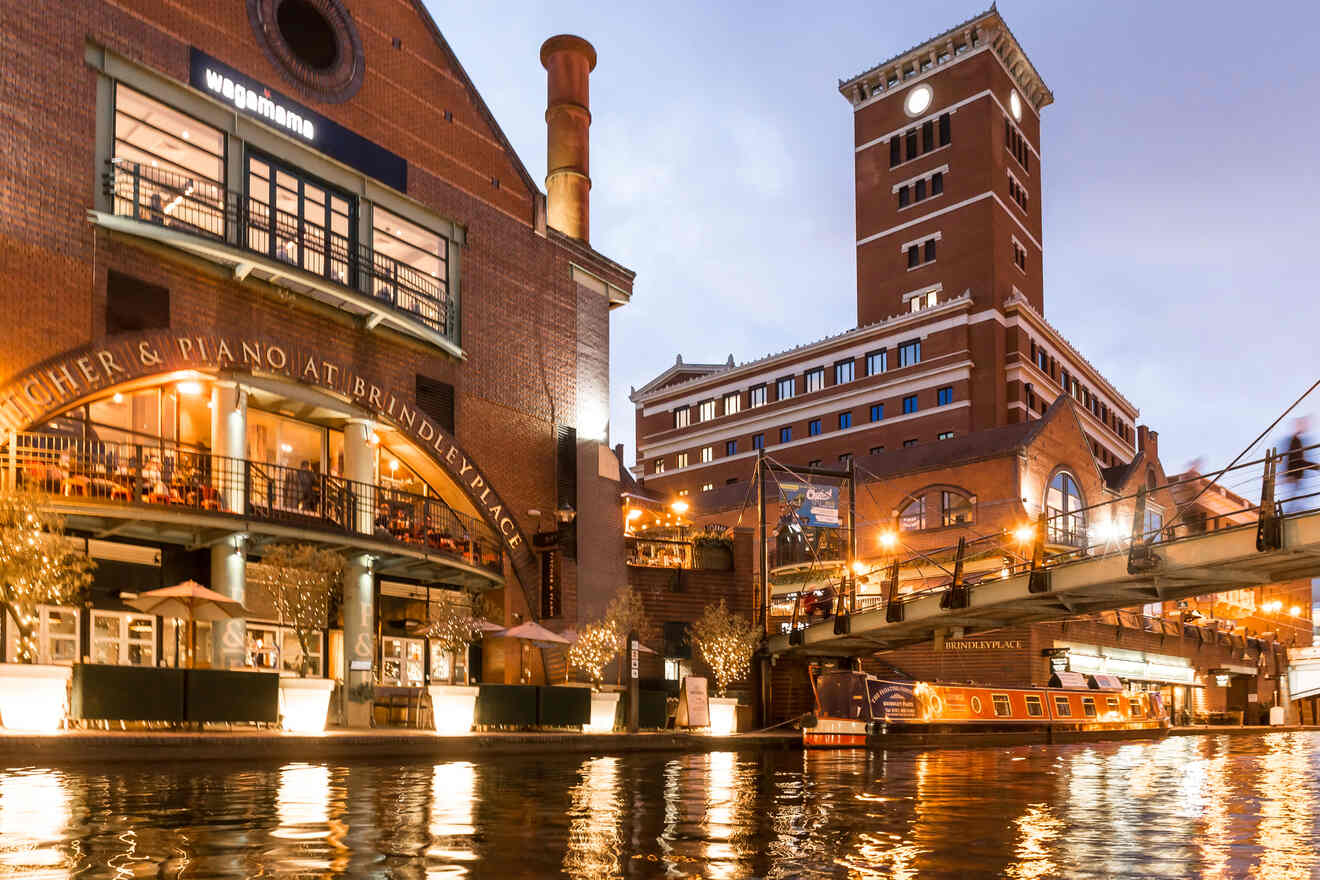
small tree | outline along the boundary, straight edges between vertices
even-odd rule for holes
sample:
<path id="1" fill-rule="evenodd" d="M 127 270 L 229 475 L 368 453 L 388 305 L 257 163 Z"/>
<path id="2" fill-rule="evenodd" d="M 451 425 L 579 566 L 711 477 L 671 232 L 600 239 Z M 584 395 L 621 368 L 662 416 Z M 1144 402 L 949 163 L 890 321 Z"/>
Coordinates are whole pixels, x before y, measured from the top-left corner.
<path id="1" fill-rule="evenodd" d="M 591 680 L 595 689 L 599 690 L 604 674 L 604 668 L 618 651 L 619 640 L 616 630 L 607 620 L 589 624 L 582 629 L 577 640 L 569 649 L 568 658 L 570 665 L 575 669 L 586 674 Z"/>
<path id="2" fill-rule="evenodd" d="M 311 671 L 311 639 L 316 632 L 326 625 L 330 601 L 340 588 L 343 559 L 338 553 L 308 544 L 282 544 L 272 546 L 263 556 L 261 574 L 269 587 L 276 610 L 281 620 L 295 629 L 301 653 L 298 669 L 299 677 L 306 677 Z"/>
<path id="3" fill-rule="evenodd" d="M 442 601 L 431 611 L 425 632 L 426 636 L 437 644 L 445 653 L 458 654 L 465 652 L 472 643 L 482 635 L 481 623 L 485 620 L 480 612 L 476 612 L 456 601 Z M 449 671 L 449 683 L 454 684 L 455 665 L 451 663 Z"/>
<path id="4" fill-rule="evenodd" d="M 95 563 L 65 536 L 63 518 L 43 506 L 39 494 L 24 490 L 7 489 L 0 492 L 0 601 L 17 629 L 18 656 L 21 663 L 35 663 L 38 658 L 38 646 L 34 633 L 39 605 L 76 605 L 91 584 Z"/>
<path id="5" fill-rule="evenodd" d="M 722 598 L 717 605 L 707 606 L 698 620 L 689 627 L 693 642 L 702 658 L 711 669 L 716 681 L 716 694 L 721 697 L 725 695 L 728 685 L 745 677 L 750 669 L 750 661 L 760 642 L 761 634 L 751 621 L 731 613 Z"/>

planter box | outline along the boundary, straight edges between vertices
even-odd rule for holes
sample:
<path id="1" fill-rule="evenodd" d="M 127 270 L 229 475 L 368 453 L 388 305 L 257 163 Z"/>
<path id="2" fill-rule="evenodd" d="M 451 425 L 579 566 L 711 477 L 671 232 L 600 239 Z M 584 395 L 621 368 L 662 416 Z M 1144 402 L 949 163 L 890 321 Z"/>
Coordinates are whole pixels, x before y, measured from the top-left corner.
<path id="1" fill-rule="evenodd" d="M 276 723 L 279 719 L 279 675 L 275 673 L 263 673 L 234 670 L 210 669 L 185 669 L 185 697 L 184 720 L 192 722 L 223 722 Z"/>
<path id="2" fill-rule="evenodd" d="M 185 670 L 174 668 L 127 666 L 96 664 L 75 664 L 72 670 L 72 691 L 70 717 L 83 720 L 148 721 L 181 722 L 184 718 Z"/>
<path id="3" fill-rule="evenodd" d="M 431 700 L 433 724 L 438 733 L 453 735 L 470 733 L 474 724 L 476 713 L 476 705 L 480 689 L 475 686 L 449 685 L 430 685 L 427 690 Z"/>
<path id="4" fill-rule="evenodd" d="M 538 703 L 537 724 L 542 727 L 583 727 L 591 722 L 592 691 L 588 688 L 559 686 L 538 686 Z"/>
<path id="5" fill-rule="evenodd" d="M 536 725 L 538 708 L 537 687 L 532 685 L 480 684 L 476 704 L 476 724 L 484 726 L 515 727 L 531 727 Z"/>
<path id="6" fill-rule="evenodd" d="M 285 731 L 301 733 L 320 733 L 325 731 L 330 696 L 335 684 L 334 679 L 281 677 L 278 684 L 281 725 Z"/>
<path id="7" fill-rule="evenodd" d="M 2 663 L 0 667 L 0 721 L 5 729 L 25 731 L 56 731 L 65 718 L 69 682 L 72 674 L 71 667 L 54 665 L 18 664 Z"/>
<path id="8" fill-rule="evenodd" d="M 734 734 L 737 730 L 737 698 L 709 697 L 710 730 L 711 735 L 720 736 Z"/>
<path id="9" fill-rule="evenodd" d="M 591 692 L 590 720 L 586 727 L 589 732 L 596 733 L 609 733 L 615 729 L 621 694 L 617 692 Z"/>

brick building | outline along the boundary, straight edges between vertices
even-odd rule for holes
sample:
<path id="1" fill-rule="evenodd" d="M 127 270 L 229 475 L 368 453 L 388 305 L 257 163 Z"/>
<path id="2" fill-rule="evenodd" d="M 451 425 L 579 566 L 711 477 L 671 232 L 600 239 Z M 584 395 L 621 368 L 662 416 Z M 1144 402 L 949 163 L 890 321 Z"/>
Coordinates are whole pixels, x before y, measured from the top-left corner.
<path id="1" fill-rule="evenodd" d="M 1054 98 L 999 13 L 992 9 L 839 84 L 854 118 L 857 274 L 856 324 L 840 333 L 747 363 L 675 363 L 633 393 L 638 450 L 633 471 L 650 493 L 687 505 L 694 525 L 755 523 L 759 459 L 769 460 L 766 625 L 769 630 L 791 627 L 806 613 L 821 613 L 850 577 L 845 529 L 802 528 L 774 484 L 820 469 L 854 473 L 855 560 L 858 601 L 882 602 L 882 571 L 896 553 L 928 555 L 900 572 L 903 592 L 947 582 L 958 539 L 968 541 L 965 576 L 989 580 L 1031 554 L 1029 546 L 1013 547 L 1013 537 L 1043 520 L 1047 553 L 1089 555 L 1135 532 L 1157 540 L 1256 519 L 1251 503 L 1216 488 L 1193 498 L 1208 481 L 1192 473 L 1173 478 L 1162 468 L 1156 432 L 1137 424 L 1139 410 L 1047 320 L 1043 265 L 1041 115 Z M 1311 641 L 1306 619 L 1293 609 L 1309 606 L 1309 584 L 1245 585 L 1229 604 L 1222 595 L 1175 604 L 1152 601 L 1138 609 L 1052 625 L 949 637 L 943 645 L 891 651 L 872 660 L 917 676 L 1013 683 L 1048 680 L 1049 652 L 1070 652 L 1077 670 L 1114 669 L 1135 687 L 1164 688 L 1173 708 L 1205 714 L 1274 701 L 1286 646 Z M 771 673 L 771 712 L 778 719 L 804 710 L 805 675 L 781 662 Z M 814 475 L 816 484 L 841 487 L 840 505 L 848 503 L 846 480 Z M 1147 489 L 1139 519 L 1134 495 Z"/>
<path id="2" fill-rule="evenodd" d="M 548 197 L 532 179 L 421 1 L 257 0 L 233 4 L 114 4 L 43 1 L 5 4 L 3 216 L 0 263 L 8 280 L 0 299 L 11 328 L 0 351 L 6 475 L 18 484 L 43 489 L 101 565 L 87 608 L 43 608 L 37 635 L 42 660 L 174 665 L 181 657 L 176 626 L 123 605 L 132 593 L 192 578 L 242 600 L 265 546 L 287 539 L 339 548 L 348 557 L 342 618 L 327 621 L 316 673 L 359 684 L 418 686 L 470 658 L 445 656 L 415 633 L 433 604 L 489 591 L 509 623 L 536 618 L 555 628 L 576 625 L 583 607 L 604 601 L 624 579 L 617 462 L 607 445 L 609 312 L 630 298 L 633 274 L 589 245 L 588 79 L 596 51 L 579 37 L 553 37 L 539 53 L 548 77 Z M 216 666 L 289 667 L 296 644 L 281 620 L 266 619 L 219 624 L 203 636 L 199 660 Z M 496 639 L 472 662 L 485 680 L 512 681 L 541 669 L 520 670 L 517 646 Z"/>

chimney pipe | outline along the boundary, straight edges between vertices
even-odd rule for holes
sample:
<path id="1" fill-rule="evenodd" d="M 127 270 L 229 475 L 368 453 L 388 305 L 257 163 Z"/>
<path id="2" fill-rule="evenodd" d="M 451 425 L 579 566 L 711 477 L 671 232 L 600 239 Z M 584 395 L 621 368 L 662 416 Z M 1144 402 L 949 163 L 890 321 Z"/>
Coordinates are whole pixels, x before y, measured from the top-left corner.
<path id="1" fill-rule="evenodd" d="M 540 59 L 547 72 L 547 176 L 545 182 L 547 193 L 547 221 L 549 225 L 574 238 L 589 242 L 589 130 L 591 119 L 589 104 L 589 75 L 596 65 L 597 57 L 594 48 L 585 39 L 572 35 L 559 35 L 547 39 L 540 49 Z"/>

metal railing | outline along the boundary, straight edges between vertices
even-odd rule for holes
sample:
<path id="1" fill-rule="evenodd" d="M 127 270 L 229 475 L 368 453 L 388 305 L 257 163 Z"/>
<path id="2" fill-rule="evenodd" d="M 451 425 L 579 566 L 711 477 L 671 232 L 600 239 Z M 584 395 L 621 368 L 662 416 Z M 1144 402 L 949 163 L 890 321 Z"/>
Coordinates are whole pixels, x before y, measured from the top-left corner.
<path id="1" fill-rule="evenodd" d="M 288 264 L 339 285 L 376 298 L 457 343 L 457 331 L 446 282 L 374 250 L 368 245 L 306 218 L 279 210 L 263 201 L 207 181 L 117 158 L 109 160 L 104 182 L 106 195 L 112 199 L 114 214 L 220 242 Z"/>
<path id="2" fill-rule="evenodd" d="M 54 434 L 17 433 L 1 455 L 5 484 L 72 498 L 85 498 L 127 505 L 165 505 L 363 535 L 426 548 L 496 572 L 502 571 L 502 546 L 493 531 L 478 519 L 458 513 L 438 498 L 345 479 L 306 467 L 298 468 L 215 455 L 165 441 L 156 444 L 87 440 Z"/>

